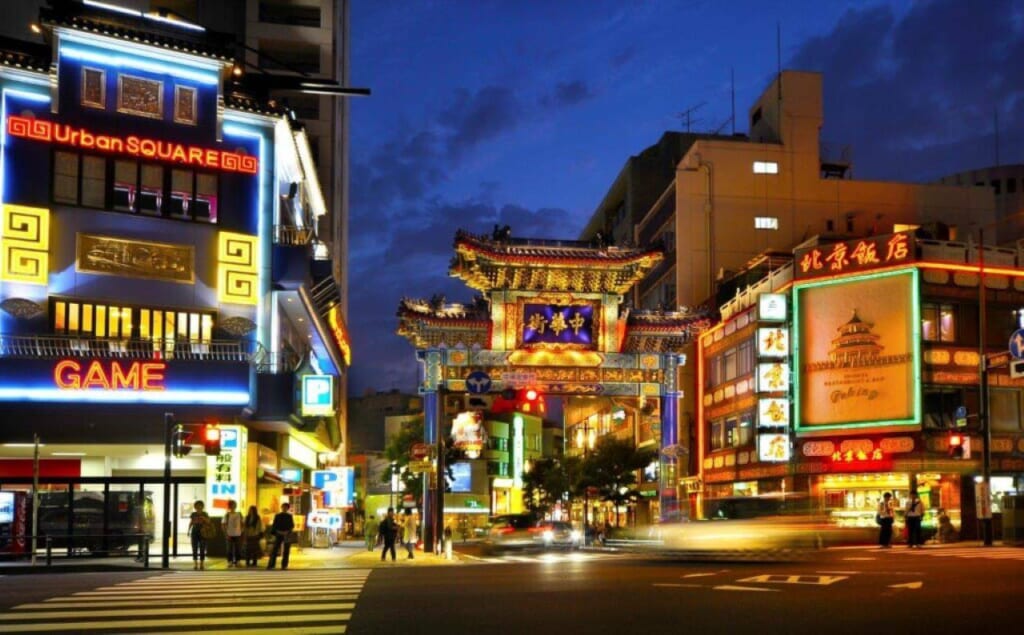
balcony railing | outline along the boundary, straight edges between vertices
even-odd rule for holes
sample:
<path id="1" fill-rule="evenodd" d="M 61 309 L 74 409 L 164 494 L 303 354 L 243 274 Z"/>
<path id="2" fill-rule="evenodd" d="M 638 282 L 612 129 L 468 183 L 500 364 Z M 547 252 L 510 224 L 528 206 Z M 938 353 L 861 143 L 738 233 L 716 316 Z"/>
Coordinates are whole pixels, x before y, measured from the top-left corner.
<path id="1" fill-rule="evenodd" d="M 315 236 L 312 228 L 308 227 L 300 227 L 285 225 L 274 225 L 274 243 L 279 245 L 292 246 L 305 246 L 311 244 Z"/>
<path id="2" fill-rule="evenodd" d="M 168 340 L 134 340 L 87 338 L 53 335 L 0 335 L 0 357 L 36 359 L 56 359 L 66 357 L 78 357 L 181 360 L 198 360 L 216 362 L 229 362 L 254 363 L 260 356 L 262 349 L 256 342 L 231 340 L 195 342 Z"/>

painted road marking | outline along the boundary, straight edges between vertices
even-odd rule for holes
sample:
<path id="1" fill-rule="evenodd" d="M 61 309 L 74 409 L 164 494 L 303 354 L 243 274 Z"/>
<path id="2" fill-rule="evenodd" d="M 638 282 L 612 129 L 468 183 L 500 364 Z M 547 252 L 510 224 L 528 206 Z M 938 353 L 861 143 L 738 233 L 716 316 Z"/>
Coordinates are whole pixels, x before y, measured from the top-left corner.
<path id="1" fill-rule="evenodd" d="M 702 585 L 696 584 L 670 583 L 653 583 L 652 586 L 659 587 L 687 588 L 703 588 Z"/>
<path id="2" fill-rule="evenodd" d="M 687 578 L 704 577 L 718 575 L 720 574 L 716 573 L 693 573 L 682 576 L 682 578 Z"/>
<path id="3" fill-rule="evenodd" d="M 919 589 L 923 587 L 923 582 L 919 581 L 907 583 L 901 584 L 889 585 L 890 588 L 905 589 Z"/>
<path id="4" fill-rule="evenodd" d="M 777 575 L 767 574 L 738 580 L 737 582 L 792 584 L 817 585 L 825 586 L 833 584 L 839 581 L 847 579 L 846 576 L 795 575 Z"/>
<path id="5" fill-rule="evenodd" d="M 747 587 L 728 585 L 721 585 L 713 587 L 714 590 L 729 591 L 741 591 L 764 592 L 779 592 L 779 589 L 775 589 L 756 587 Z"/>
<path id="6" fill-rule="evenodd" d="M 877 559 L 874 557 L 847 557 L 842 560 L 849 561 L 872 561 Z"/>

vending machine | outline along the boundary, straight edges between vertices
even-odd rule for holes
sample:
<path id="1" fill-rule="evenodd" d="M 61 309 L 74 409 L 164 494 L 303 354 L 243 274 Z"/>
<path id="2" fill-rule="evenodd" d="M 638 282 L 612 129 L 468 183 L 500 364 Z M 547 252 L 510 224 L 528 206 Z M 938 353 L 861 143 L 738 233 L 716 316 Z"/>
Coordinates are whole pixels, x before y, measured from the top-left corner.
<path id="1" fill-rule="evenodd" d="M 14 491 L 0 491 L 0 555 L 29 553 L 30 547 L 28 543 L 29 531 L 28 523 L 29 507 L 27 493 Z"/>

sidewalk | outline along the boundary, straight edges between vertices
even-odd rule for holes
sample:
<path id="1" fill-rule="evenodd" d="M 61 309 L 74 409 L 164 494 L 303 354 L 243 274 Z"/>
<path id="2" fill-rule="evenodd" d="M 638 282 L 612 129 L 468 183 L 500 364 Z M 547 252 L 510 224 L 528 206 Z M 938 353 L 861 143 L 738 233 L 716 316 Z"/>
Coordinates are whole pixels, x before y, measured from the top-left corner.
<path id="1" fill-rule="evenodd" d="M 404 548 L 396 548 L 397 560 L 393 563 L 380 561 L 380 548 L 368 552 L 363 541 L 348 541 L 329 548 L 292 547 L 289 560 L 289 570 L 345 568 L 370 568 L 422 566 L 448 566 L 460 564 L 464 562 L 457 553 L 453 553 L 453 560 L 448 560 L 441 556 L 416 550 L 414 559 L 407 559 L 407 553 Z M 148 570 L 132 557 L 97 557 L 53 558 L 52 566 L 46 567 L 45 557 L 37 557 L 36 566 L 32 566 L 30 560 L 0 561 L 0 575 L 83 572 L 161 571 L 161 557 L 158 552 L 150 554 L 150 561 Z M 192 571 L 194 566 L 190 555 L 180 555 L 176 558 L 171 558 L 169 565 L 170 571 Z M 211 571 L 230 570 L 224 557 L 213 557 L 206 560 L 205 570 Z M 269 559 L 265 554 L 257 566 L 248 570 L 265 569 Z M 277 566 L 281 567 L 279 556 Z M 238 569 L 246 570 L 244 565 Z"/>

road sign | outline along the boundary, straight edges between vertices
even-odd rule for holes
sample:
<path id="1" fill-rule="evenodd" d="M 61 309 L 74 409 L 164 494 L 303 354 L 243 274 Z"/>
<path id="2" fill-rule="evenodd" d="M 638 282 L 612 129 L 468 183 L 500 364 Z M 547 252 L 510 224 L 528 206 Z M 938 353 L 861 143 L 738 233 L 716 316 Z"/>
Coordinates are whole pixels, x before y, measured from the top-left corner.
<path id="1" fill-rule="evenodd" d="M 955 416 L 955 423 L 957 428 L 966 427 L 967 423 L 967 411 L 965 406 L 961 405 L 956 409 Z"/>
<path id="2" fill-rule="evenodd" d="M 489 375 L 482 371 L 475 371 L 466 376 L 466 383 L 467 391 L 472 394 L 484 394 L 489 392 L 492 385 L 492 381 Z"/>
<path id="3" fill-rule="evenodd" d="M 1024 361 L 1015 361 L 1010 363 L 1009 367 L 1010 369 L 1010 377 L 1013 379 L 1018 379 L 1024 377 Z"/>
<path id="4" fill-rule="evenodd" d="M 536 373 L 532 372 L 507 372 L 502 375 L 502 379 L 507 387 L 511 387 L 516 388 L 521 387 L 525 387 L 530 384 L 535 383 L 537 379 Z"/>
<path id="5" fill-rule="evenodd" d="M 1017 329 L 1011 336 L 1009 340 L 1008 349 L 1012 357 L 1017 360 L 1024 359 L 1024 329 Z"/>
<path id="6" fill-rule="evenodd" d="M 434 472 L 434 465 L 432 461 L 428 459 L 429 460 L 411 461 L 408 464 L 408 468 L 412 473 Z"/>
<path id="7" fill-rule="evenodd" d="M 414 443 L 410 450 L 410 456 L 413 461 L 422 461 L 430 456 L 430 452 L 431 448 L 429 444 L 425 443 Z"/>
<path id="8" fill-rule="evenodd" d="M 466 401 L 466 409 L 472 411 L 489 411 L 493 403 L 493 397 L 490 395 L 477 395 L 468 397 Z"/>

